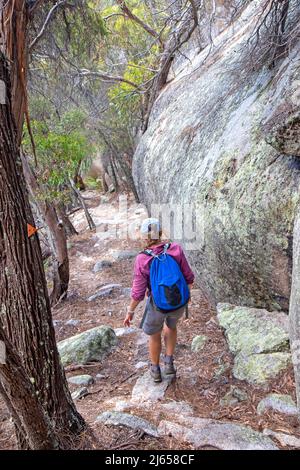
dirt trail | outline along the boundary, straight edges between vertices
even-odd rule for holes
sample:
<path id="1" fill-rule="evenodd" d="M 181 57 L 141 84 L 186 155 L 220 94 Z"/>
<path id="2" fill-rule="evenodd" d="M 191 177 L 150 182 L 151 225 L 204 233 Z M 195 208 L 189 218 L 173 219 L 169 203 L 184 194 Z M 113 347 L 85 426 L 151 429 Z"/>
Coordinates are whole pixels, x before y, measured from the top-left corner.
<path id="1" fill-rule="evenodd" d="M 179 409 L 172 408 L 174 402 L 184 402 L 185 406 L 190 406 L 194 417 L 208 418 L 249 426 L 258 432 L 266 428 L 297 435 L 295 420 L 276 413 L 268 413 L 258 417 L 256 410 L 257 404 L 267 393 L 274 392 L 294 395 L 294 384 L 292 370 L 286 371 L 265 389 L 251 386 L 232 377 L 232 359 L 223 334 L 217 323 L 215 310 L 208 303 L 197 287 L 193 291 L 189 319 L 181 321 L 179 326 L 178 345 L 176 353 L 177 380 L 167 384 L 162 398 L 152 406 L 126 405 L 123 410 L 149 421 L 157 426 L 162 419 L 173 421 L 182 417 Z M 74 214 L 73 221 L 80 233 L 70 240 L 70 257 L 71 279 L 68 299 L 53 310 L 53 317 L 58 341 L 99 325 L 108 325 L 115 329 L 121 328 L 129 299 L 134 259 L 113 261 L 112 265 L 97 273 L 93 273 L 95 263 L 104 259 L 112 260 L 114 250 L 139 250 L 139 243 L 128 239 L 117 239 L 113 236 L 112 221 L 117 221 L 120 229 L 124 229 L 125 209 L 120 212 L 118 201 L 113 197 L 111 202 L 101 203 L 98 194 L 91 192 L 85 195 L 98 229 L 96 234 L 88 231 L 81 211 Z M 122 402 L 129 402 L 135 385 L 147 372 L 147 364 L 142 364 L 136 369 L 138 363 L 148 361 L 146 338 L 139 330 L 119 337 L 118 345 L 102 363 L 66 371 L 68 376 L 90 374 L 96 381 L 88 388 L 89 395 L 76 402 L 79 410 L 93 429 L 99 441 L 100 448 L 165 449 L 194 448 L 192 444 L 185 444 L 172 437 L 158 437 L 142 436 L 124 427 L 117 427 L 95 424 L 95 419 L 103 412 L 115 408 L 116 402 L 121 409 Z M 0 449 L 14 445 L 13 428 L 4 408 L 0 402 Z M 247 394 L 248 399 L 231 406 L 221 406 L 220 401 L 233 384 Z M 125 290 L 114 290 L 111 295 L 91 302 L 86 300 L 103 286 L 112 283 L 121 284 Z M 134 226 L 146 213 L 131 201 L 128 213 L 129 219 Z M 205 335 L 208 339 L 202 351 L 198 353 L 191 352 L 192 339 L 198 335 Z M 133 327 L 138 328 L 143 312 L 143 305 L 139 305 Z M 170 410 L 160 408 L 165 404 L 172 404 Z M 72 391 L 79 387 L 70 385 Z M 101 374 L 100 379 L 95 376 Z"/>

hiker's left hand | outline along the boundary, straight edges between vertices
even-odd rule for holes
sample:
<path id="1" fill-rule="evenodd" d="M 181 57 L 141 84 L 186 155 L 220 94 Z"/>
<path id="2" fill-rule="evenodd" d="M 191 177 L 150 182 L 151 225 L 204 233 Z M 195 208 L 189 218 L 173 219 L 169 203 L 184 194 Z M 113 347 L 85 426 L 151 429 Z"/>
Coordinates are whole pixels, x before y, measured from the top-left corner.
<path id="1" fill-rule="evenodd" d="M 133 318 L 133 315 L 128 313 L 127 314 L 124 320 L 124 326 L 129 328 L 131 326 L 131 322 Z"/>

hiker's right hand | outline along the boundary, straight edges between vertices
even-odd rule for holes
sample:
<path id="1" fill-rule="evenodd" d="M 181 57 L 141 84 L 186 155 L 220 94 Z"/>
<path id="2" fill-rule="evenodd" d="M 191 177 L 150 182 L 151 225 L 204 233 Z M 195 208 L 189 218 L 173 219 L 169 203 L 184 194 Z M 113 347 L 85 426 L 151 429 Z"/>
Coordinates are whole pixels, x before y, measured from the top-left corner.
<path id="1" fill-rule="evenodd" d="M 133 318 L 133 314 L 131 314 L 127 313 L 125 318 L 124 321 L 124 326 L 129 328 L 131 326 L 131 322 Z"/>

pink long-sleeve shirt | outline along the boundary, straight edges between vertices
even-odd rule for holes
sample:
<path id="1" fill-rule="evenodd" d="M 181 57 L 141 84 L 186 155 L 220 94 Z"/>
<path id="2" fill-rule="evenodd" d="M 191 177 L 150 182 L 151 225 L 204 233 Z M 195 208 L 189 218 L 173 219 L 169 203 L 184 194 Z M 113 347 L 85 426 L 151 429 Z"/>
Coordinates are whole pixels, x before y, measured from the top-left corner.
<path id="1" fill-rule="evenodd" d="M 141 301 L 144 299 L 147 289 L 150 289 L 150 266 L 153 258 L 143 253 L 140 253 L 135 260 L 133 283 L 131 293 L 132 300 Z M 192 284 L 195 276 L 188 263 L 182 248 L 178 243 L 171 243 L 171 245 L 167 251 L 167 253 L 175 259 L 179 265 L 183 275 L 185 277 L 187 284 Z M 155 254 L 162 254 L 165 243 L 164 242 L 151 248 Z"/>

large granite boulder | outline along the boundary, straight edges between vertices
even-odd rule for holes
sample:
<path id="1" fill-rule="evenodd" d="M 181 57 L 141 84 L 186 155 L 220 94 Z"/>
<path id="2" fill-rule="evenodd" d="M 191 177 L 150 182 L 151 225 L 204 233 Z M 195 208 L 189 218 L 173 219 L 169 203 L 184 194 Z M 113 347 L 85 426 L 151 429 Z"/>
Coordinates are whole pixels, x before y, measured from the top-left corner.
<path id="1" fill-rule="evenodd" d="M 250 308 L 230 305 L 231 304 L 218 304 L 217 308 L 219 324 L 223 327 L 230 351 L 235 355 L 234 362 L 233 374 L 237 379 L 244 380 L 257 385 L 265 384 L 268 380 L 274 378 L 282 370 L 288 367 L 291 363 L 291 355 L 289 351 L 288 316 L 282 312 L 269 312 L 263 309 Z"/>
<path id="2" fill-rule="evenodd" d="M 278 62 L 272 70 L 249 66 L 249 49 L 247 44 L 265 2 L 258 0 L 249 4 L 235 23 L 215 38 L 213 46 L 209 46 L 201 52 L 195 48 L 193 54 L 189 50 L 189 59 L 169 81 L 156 100 L 150 118 L 148 127 L 141 139 L 134 157 L 133 172 L 140 199 L 151 209 L 151 204 L 185 204 L 191 209 L 194 204 L 198 222 L 197 236 L 192 244 L 186 235 L 183 242 L 200 284 L 213 302 L 223 302 L 287 311 L 291 284 L 292 235 L 295 212 L 299 204 L 300 163 L 299 155 L 299 102 L 297 92 L 300 76 L 299 64 L 300 52 L 299 47 L 291 48 L 288 58 Z M 287 27 L 296 19 L 289 13 Z M 260 32 L 263 41 L 264 28 Z M 166 224 L 165 232 L 170 231 Z"/>
<path id="3" fill-rule="evenodd" d="M 107 326 L 100 326 L 66 339 L 58 343 L 58 348 L 62 363 L 65 366 L 72 364 L 86 364 L 90 362 L 96 362 L 100 361 L 110 352 L 117 342 L 117 338 L 113 329 Z"/>

